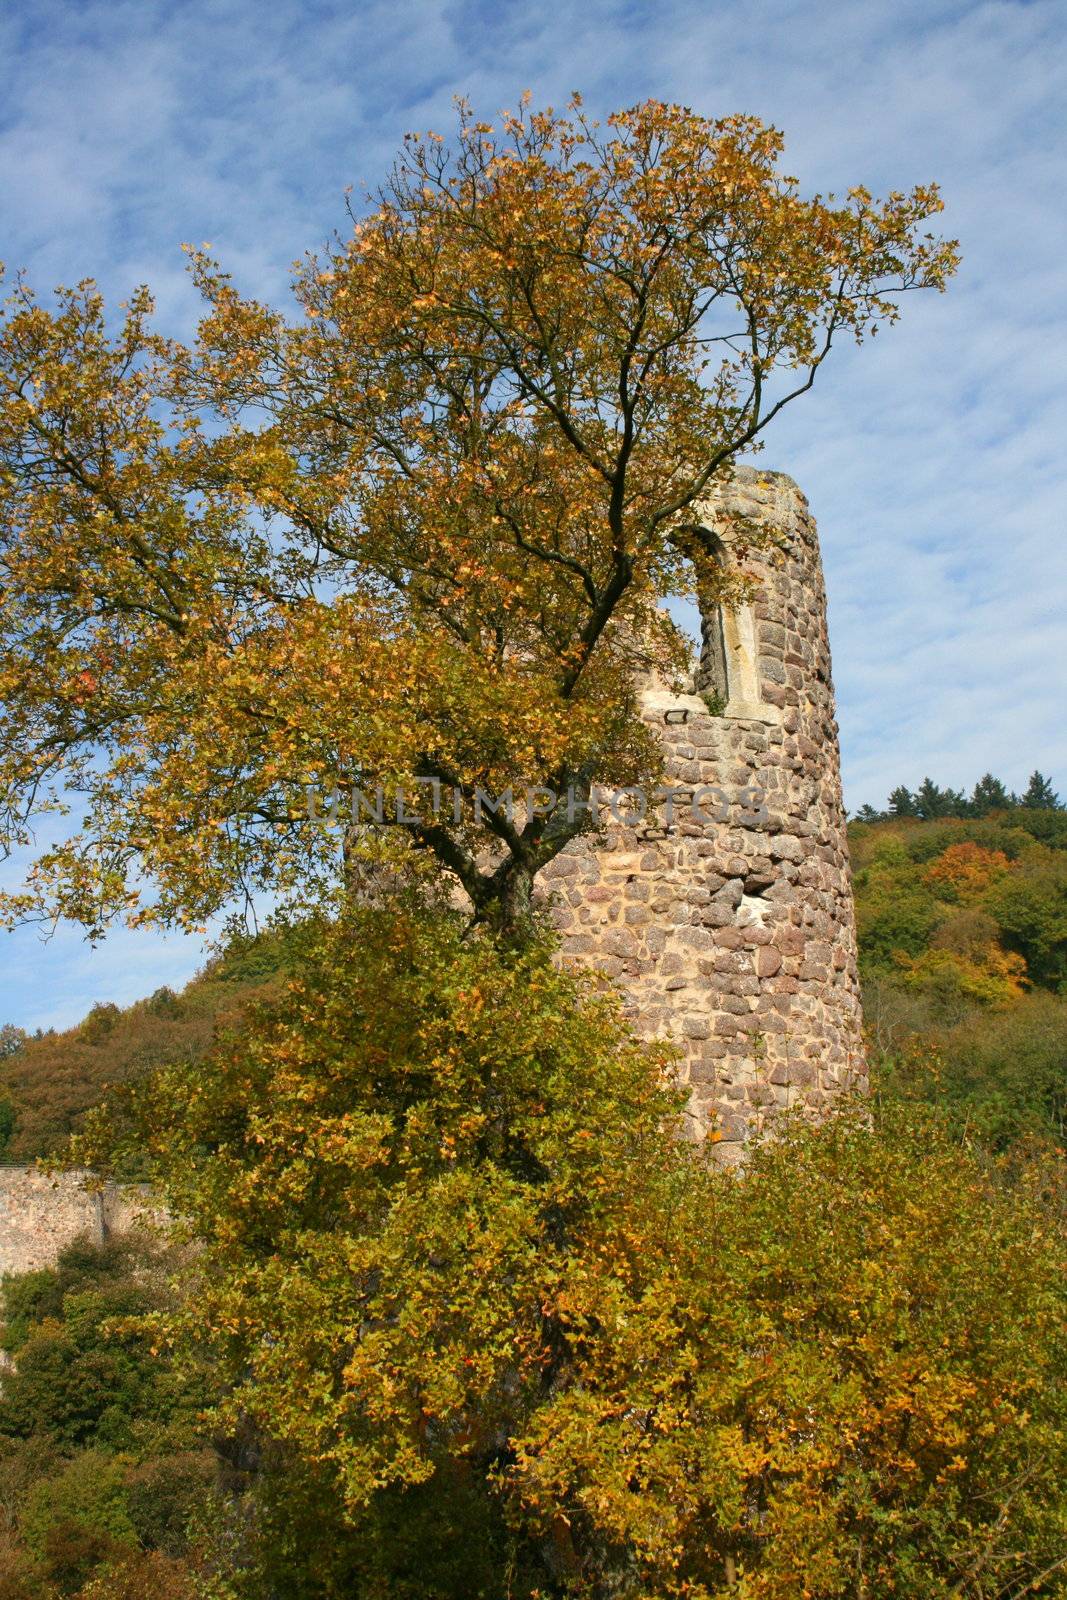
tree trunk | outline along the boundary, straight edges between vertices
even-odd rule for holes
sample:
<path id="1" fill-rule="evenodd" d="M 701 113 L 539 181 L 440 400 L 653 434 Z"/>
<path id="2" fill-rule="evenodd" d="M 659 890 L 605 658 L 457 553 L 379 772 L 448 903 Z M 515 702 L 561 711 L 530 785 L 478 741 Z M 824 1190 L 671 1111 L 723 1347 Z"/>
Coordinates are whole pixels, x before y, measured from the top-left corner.
<path id="1" fill-rule="evenodd" d="M 509 943 L 522 944 L 531 936 L 533 922 L 532 892 L 533 888 L 533 874 L 525 864 L 512 861 L 503 877 L 498 894 L 494 896 L 487 906 L 486 919 L 498 934 Z"/>

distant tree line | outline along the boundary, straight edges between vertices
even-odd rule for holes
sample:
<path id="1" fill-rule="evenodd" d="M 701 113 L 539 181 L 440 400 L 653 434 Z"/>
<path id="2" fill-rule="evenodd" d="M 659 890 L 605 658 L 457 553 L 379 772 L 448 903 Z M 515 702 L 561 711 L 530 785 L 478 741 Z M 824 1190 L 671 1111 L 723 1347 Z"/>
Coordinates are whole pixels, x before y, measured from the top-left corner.
<path id="1" fill-rule="evenodd" d="M 969 798 L 963 791 L 940 787 L 927 776 L 914 792 L 901 784 L 889 794 L 886 810 L 878 810 L 868 804 L 856 811 L 854 820 L 862 822 L 879 822 L 903 818 L 911 818 L 926 821 L 948 818 L 982 818 L 993 812 L 1018 808 L 1047 811 L 1063 811 L 1064 806 L 1048 779 L 1035 769 L 1030 778 L 1026 790 L 1020 795 L 1010 792 L 1000 780 L 989 773 L 979 778 Z"/>

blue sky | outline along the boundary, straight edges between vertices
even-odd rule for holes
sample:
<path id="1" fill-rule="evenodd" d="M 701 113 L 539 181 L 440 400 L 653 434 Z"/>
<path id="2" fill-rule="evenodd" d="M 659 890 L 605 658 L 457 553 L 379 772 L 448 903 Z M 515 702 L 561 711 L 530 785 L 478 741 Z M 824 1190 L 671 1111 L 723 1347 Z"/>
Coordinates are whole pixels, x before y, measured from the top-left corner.
<path id="1" fill-rule="evenodd" d="M 1063 357 L 1067 299 L 1067 10 L 1056 0 L 1022 3 L 925 0 L 724 0 L 565 0 L 553 5 L 398 0 L 342 5 L 243 0 L 26 0 L 0 9 L 0 255 L 40 287 L 94 275 L 114 300 L 144 279 L 154 286 L 166 326 L 185 333 L 196 315 L 178 245 L 208 240 L 246 291 L 283 297 L 291 261 L 344 223 L 343 189 L 381 178 L 405 130 L 449 127 L 451 96 L 463 92 L 488 116 L 530 87 L 536 102 L 561 104 L 577 88 L 596 114 L 651 96 L 684 102 L 709 115 L 751 112 L 785 129 L 789 170 L 811 191 L 864 183 L 877 192 L 937 177 L 947 197 L 946 230 L 961 237 L 964 267 L 947 295 L 912 299 L 899 326 L 859 350 L 845 349 L 769 438 L 762 464 L 791 472 L 810 497 L 823 537 L 848 807 L 880 802 L 896 782 L 968 785 L 989 768 L 1018 788 L 1036 765 L 1067 791 L 1064 648 L 1067 407 Z M 94 952 L 71 930 L 45 944 L 28 930 L 1 936 L 0 1021 L 64 1026 L 99 998 L 125 1001 L 190 974 L 201 958 L 196 941 L 119 933 Z"/>

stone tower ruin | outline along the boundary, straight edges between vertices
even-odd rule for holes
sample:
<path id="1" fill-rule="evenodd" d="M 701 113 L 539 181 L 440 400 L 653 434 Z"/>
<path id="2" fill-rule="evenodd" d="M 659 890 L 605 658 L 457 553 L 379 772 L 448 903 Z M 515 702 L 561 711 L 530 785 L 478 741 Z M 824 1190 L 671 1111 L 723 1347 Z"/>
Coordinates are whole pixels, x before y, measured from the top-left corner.
<path id="1" fill-rule="evenodd" d="M 731 559 L 726 511 L 763 525 L 773 538 L 769 549 L 743 563 L 760 581 L 756 599 L 732 609 L 712 605 L 702 617 L 703 649 L 700 666 L 683 693 L 652 679 L 642 690 L 643 715 L 665 742 L 665 784 L 677 787 L 680 798 L 639 818 L 609 814 L 600 833 L 580 836 L 542 870 L 538 891 L 549 903 L 567 958 L 594 966 L 619 982 L 638 1032 L 676 1041 L 693 1136 L 713 1140 L 720 1160 L 735 1161 L 772 1108 L 804 1104 L 818 1111 L 864 1080 L 855 931 L 822 575 L 816 529 L 801 490 L 785 475 L 742 468 L 699 513 L 725 560 Z"/>
<path id="2" fill-rule="evenodd" d="M 644 716 L 665 742 L 665 782 L 699 801 L 699 816 L 683 799 L 638 821 L 608 822 L 602 833 L 580 836 L 542 870 L 538 891 L 551 908 L 568 959 L 592 965 L 619 983 L 638 1032 L 669 1036 L 678 1044 L 693 1137 L 711 1139 L 721 1160 L 736 1161 L 773 1108 L 803 1104 L 821 1111 L 842 1091 L 864 1083 L 854 921 L 822 579 L 815 525 L 803 494 L 787 476 L 738 468 L 732 481 L 700 510 L 709 534 L 714 537 L 732 513 L 764 524 L 773 537 L 767 555 L 744 561 L 759 579 L 758 598 L 733 610 L 712 606 L 702 618 L 703 653 L 687 693 L 650 679 L 642 691 Z M 48 1263 L 77 1232 L 124 1231 L 144 1208 L 144 1196 L 85 1193 L 78 1173 L 51 1179 L 30 1169 L 0 1170 L 0 1269 L 19 1271 Z M 720 539 L 721 558 L 730 560 L 729 532 Z"/>

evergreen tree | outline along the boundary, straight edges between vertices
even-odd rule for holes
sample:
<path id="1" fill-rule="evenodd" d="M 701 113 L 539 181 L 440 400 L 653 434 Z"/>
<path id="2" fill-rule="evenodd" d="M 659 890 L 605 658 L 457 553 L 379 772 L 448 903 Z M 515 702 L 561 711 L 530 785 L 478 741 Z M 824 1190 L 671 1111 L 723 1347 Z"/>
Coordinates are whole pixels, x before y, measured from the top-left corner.
<path id="1" fill-rule="evenodd" d="M 1005 809 L 1011 805 L 1012 798 L 1003 783 L 990 773 L 986 773 L 975 785 L 969 804 L 970 814 L 979 817 L 985 817 L 990 811 Z"/>
<path id="2" fill-rule="evenodd" d="M 1054 810 L 1062 809 L 1058 795 L 1053 791 L 1050 781 L 1035 769 L 1031 776 L 1026 790 L 1020 798 L 1019 804 L 1029 809 Z"/>
<path id="3" fill-rule="evenodd" d="M 906 786 L 900 785 L 891 792 L 888 801 L 890 815 L 895 818 L 904 817 L 917 817 L 919 813 L 916 802 L 916 798 Z"/>
<path id="4" fill-rule="evenodd" d="M 923 820 L 927 820 L 962 815 L 966 803 L 962 794 L 949 788 L 942 789 L 926 776 L 915 794 L 916 814 Z"/>

